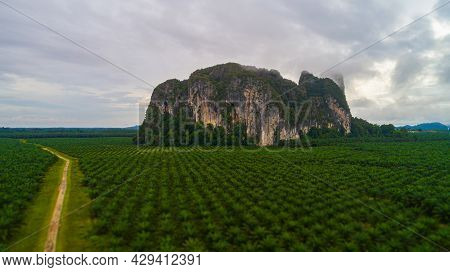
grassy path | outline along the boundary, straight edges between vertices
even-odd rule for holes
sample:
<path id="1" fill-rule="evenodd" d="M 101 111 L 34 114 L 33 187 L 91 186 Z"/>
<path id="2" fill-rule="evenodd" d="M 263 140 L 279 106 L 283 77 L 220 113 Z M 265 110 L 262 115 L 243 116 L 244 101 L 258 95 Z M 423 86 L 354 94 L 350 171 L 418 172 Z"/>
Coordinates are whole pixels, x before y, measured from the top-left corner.
<path id="1" fill-rule="evenodd" d="M 55 164 L 50 167 L 43 180 L 40 191 L 32 201 L 29 206 L 24 212 L 24 221 L 13 238 L 14 245 L 8 250 L 11 251 L 27 252 L 31 251 L 36 252 L 43 251 L 47 237 L 47 232 L 45 226 L 47 226 L 51 219 L 52 215 L 52 209 L 53 205 L 56 201 L 58 193 L 57 190 L 64 166 L 64 160 L 58 160 Z"/>
<path id="2" fill-rule="evenodd" d="M 43 150 L 51 153 L 58 157 L 58 161 L 49 169 L 44 179 L 39 192 L 25 212 L 24 221 L 14 237 L 15 244 L 8 250 L 13 251 L 32 251 L 37 252 L 48 251 L 96 251 L 89 239 L 89 232 L 91 228 L 92 222 L 88 208 L 78 209 L 90 200 L 86 191 L 81 182 L 83 177 L 81 172 L 78 167 L 78 160 L 53 149 L 41 146 Z"/>
<path id="3" fill-rule="evenodd" d="M 87 188 L 83 186 L 82 182 L 84 177 L 78 166 L 78 159 L 69 156 L 64 154 L 65 157 L 71 160 L 71 163 L 69 169 L 68 182 L 64 204 L 61 217 L 59 233 L 56 247 L 56 251 L 84 252 L 93 251 L 98 251 L 98 248 L 94 245 L 98 244 L 93 239 L 91 229 L 92 229 L 93 219 L 91 218 L 90 207 L 91 200 L 87 191 Z"/>

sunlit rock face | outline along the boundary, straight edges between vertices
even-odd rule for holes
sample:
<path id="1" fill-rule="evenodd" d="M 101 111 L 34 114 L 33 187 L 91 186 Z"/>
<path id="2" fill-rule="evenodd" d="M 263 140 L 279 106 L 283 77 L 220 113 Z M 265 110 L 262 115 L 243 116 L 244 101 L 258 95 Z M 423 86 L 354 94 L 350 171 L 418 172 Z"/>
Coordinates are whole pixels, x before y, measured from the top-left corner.
<path id="1" fill-rule="evenodd" d="M 152 95 L 149 107 L 157 108 L 161 113 L 176 115 L 183 109 L 191 114 L 192 122 L 201 122 L 206 125 L 221 126 L 226 128 L 235 123 L 245 124 L 247 136 L 254 138 L 259 145 L 272 145 L 277 137 L 282 140 L 295 139 L 307 132 L 313 127 L 320 128 L 333 128 L 346 133 L 350 132 L 351 113 L 346 100 L 344 90 L 344 82 L 342 76 L 337 79 L 318 78 L 307 72 L 302 72 L 298 84 L 283 78 L 278 71 L 263 69 L 232 63 L 228 63 L 195 71 L 190 75 L 189 79 L 181 81 L 175 79 L 169 80 L 157 86 Z M 151 121 L 145 120 L 144 125 Z"/>

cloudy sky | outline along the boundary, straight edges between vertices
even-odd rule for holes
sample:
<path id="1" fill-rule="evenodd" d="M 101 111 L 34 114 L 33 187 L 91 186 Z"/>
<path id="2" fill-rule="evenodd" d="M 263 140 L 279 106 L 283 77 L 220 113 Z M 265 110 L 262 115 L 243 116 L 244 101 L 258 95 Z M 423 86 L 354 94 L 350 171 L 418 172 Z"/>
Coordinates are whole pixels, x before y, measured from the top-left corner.
<path id="1" fill-rule="evenodd" d="M 0 0 L 0 126 L 19 127 L 120 127 L 138 124 L 139 103 L 147 103 L 153 87 L 170 78 L 186 79 L 193 70 L 221 63 L 234 62 L 279 70 L 283 76 L 297 82 L 302 69 L 319 74 L 335 64 L 447 1 L 401 0 L 320 1 L 316 0 L 247 0 L 210 1 L 138 0 L 43 0 L 37 1 L 13 0 Z M 336 68 L 328 73 L 343 73 L 345 80 L 347 97 L 353 115 L 376 123 L 411 124 L 430 121 L 450 123 L 450 4 Z M 97 58 L 32 21 L 4 6 L 1 2 L 8 3 L 20 11 L 59 32 L 147 82 L 143 82 Z"/>

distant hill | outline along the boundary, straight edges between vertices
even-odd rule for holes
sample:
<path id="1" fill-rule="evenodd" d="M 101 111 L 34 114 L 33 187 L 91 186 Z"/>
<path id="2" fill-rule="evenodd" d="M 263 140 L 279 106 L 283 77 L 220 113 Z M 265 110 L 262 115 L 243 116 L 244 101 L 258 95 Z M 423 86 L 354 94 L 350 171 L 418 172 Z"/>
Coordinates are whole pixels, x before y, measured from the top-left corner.
<path id="1" fill-rule="evenodd" d="M 434 123 L 426 123 L 420 124 L 413 126 L 408 125 L 398 128 L 403 128 L 409 130 L 413 130 L 432 131 L 448 131 L 449 129 L 449 127 L 441 123 L 437 122 L 432 122 Z"/>
<path id="2" fill-rule="evenodd" d="M 138 130 L 139 129 L 139 125 L 137 125 L 133 126 L 124 128 L 125 129 L 129 129 Z"/>

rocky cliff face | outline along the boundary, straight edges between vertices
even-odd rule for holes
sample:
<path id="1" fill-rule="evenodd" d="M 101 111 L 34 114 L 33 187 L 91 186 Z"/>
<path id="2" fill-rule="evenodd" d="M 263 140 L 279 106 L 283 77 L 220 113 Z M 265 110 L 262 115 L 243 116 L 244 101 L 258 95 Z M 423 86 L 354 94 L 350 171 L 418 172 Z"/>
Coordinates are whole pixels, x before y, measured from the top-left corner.
<path id="1" fill-rule="evenodd" d="M 302 73 L 298 84 L 284 78 L 275 70 L 258 69 L 233 63 L 229 63 L 199 70 L 191 74 L 188 80 L 180 81 L 175 79 L 169 80 L 157 86 L 152 95 L 149 108 L 156 108 L 159 112 L 176 115 L 182 112 L 187 113 L 194 121 L 226 128 L 235 123 L 245 124 L 247 135 L 252 138 L 260 145 L 272 145 L 277 137 L 283 140 L 297 138 L 303 133 L 307 133 L 312 127 L 336 129 L 349 134 L 351 117 L 350 110 L 346 101 L 344 91 L 343 79 L 337 80 L 338 84 L 327 78 L 318 78 L 307 72 Z M 153 122 L 147 118 L 143 125 Z"/>

